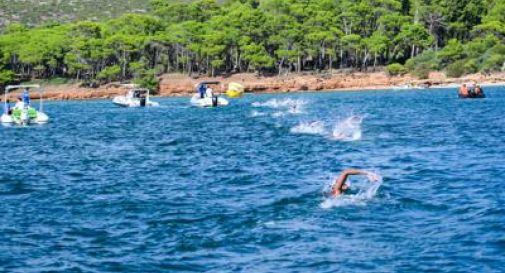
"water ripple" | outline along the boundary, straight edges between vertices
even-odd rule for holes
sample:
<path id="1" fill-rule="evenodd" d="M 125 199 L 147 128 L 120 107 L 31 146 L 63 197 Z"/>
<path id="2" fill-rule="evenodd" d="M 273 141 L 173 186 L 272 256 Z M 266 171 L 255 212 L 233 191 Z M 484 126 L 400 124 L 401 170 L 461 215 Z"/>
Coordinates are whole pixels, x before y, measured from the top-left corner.
<path id="1" fill-rule="evenodd" d="M 488 98 L 477 101 L 455 99 L 453 90 L 388 92 L 384 91 L 336 93 L 253 95 L 234 101 L 229 108 L 205 109 L 187 107 L 187 98 L 159 99 L 163 107 L 147 109 L 126 109 L 114 107 L 109 101 L 72 102 L 48 102 L 45 110 L 53 117 L 50 124 L 29 128 L 1 128 L 3 163 L 0 176 L 0 271 L 7 272 L 369 272 L 502 272 L 505 246 L 503 181 L 505 177 L 505 122 L 502 111 L 505 103 L 500 88 L 487 90 Z M 345 168 L 367 168 L 378 172 L 385 178 L 377 192 L 365 199 L 353 200 L 323 209 L 321 191 Z M 350 142 L 333 141 L 330 136 L 333 125 L 353 115 L 363 116 L 359 140 Z M 352 180 L 351 186 L 361 185 L 359 180 Z"/>

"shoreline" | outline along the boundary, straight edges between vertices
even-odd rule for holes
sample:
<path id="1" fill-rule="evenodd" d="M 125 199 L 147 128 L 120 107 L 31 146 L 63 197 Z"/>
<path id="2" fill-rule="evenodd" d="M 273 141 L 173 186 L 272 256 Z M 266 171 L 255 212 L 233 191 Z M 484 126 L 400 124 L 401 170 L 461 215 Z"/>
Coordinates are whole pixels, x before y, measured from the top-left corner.
<path id="1" fill-rule="evenodd" d="M 429 79 L 419 80 L 409 75 L 391 77 L 382 72 L 357 73 L 313 74 L 295 74 L 280 76 L 258 76 L 249 73 L 235 74 L 228 77 L 204 77 L 194 78 L 179 74 L 168 74 L 160 76 L 160 86 L 158 94 L 152 97 L 184 97 L 194 95 L 194 86 L 200 81 L 220 81 L 221 85 L 216 92 L 223 93 L 227 84 L 231 82 L 241 83 L 245 88 L 246 93 L 252 93 L 256 94 L 269 93 L 335 92 L 368 91 L 381 90 L 402 90 L 415 89 L 421 86 L 429 85 L 429 89 L 457 88 L 460 84 L 476 82 L 484 86 L 498 86 L 505 85 L 505 73 L 496 73 L 488 75 L 474 74 L 459 78 L 446 78 L 444 74 L 439 72 L 431 72 Z M 78 84 L 42 85 L 44 92 L 44 100 L 58 101 L 65 100 L 81 100 L 110 99 L 115 96 L 123 94 L 128 90 L 117 83 L 111 83 L 95 88 L 89 88 L 79 87 Z M 38 92 L 31 92 L 32 99 L 40 98 Z M 20 92 L 15 92 L 8 96 L 12 99 Z"/>

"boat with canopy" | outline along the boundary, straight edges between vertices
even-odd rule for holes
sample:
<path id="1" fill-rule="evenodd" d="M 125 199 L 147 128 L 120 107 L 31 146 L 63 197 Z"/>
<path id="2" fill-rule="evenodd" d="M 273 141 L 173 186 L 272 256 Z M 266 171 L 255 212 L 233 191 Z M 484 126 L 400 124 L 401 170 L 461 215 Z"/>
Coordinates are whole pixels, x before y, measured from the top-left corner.
<path id="1" fill-rule="evenodd" d="M 43 91 L 39 85 L 10 85 L 5 88 L 4 93 L 4 111 L 1 117 L 1 123 L 5 125 L 20 125 L 43 124 L 48 122 L 49 118 L 43 111 Z M 33 108 L 30 100 L 29 89 L 33 89 L 38 89 L 39 95 L 39 105 L 38 109 Z M 11 107 L 9 100 L 9 93 L 13 90 L 18 90 L 23 89 L 22 94 L 18 98 L 18 100 L 14 107 Z"/>
<path id="2" fill-rule="evenodd" d="M 196 84 L 196 89 L 197 93 L 192 96 L 190 102 L 193 106 L 202 107 L 218 107 L 227 106 L 229 103 L 229 101 L 215 93 L 213 89 L 209 86 L 219 86 L 220 82 L 218 81 L 204 81 Z"/>
<path id="3" fill-rule="evenodd" d="M 159 102 L 151 101 L 150 98 L 150 90 L 145 88 L 140 88 L 130 87 L 131 89 L 127 91 L 124 95 L 113 97 L 113 103 L 119 106 L 124 107 L 148 107 L 159 106 Z"/>

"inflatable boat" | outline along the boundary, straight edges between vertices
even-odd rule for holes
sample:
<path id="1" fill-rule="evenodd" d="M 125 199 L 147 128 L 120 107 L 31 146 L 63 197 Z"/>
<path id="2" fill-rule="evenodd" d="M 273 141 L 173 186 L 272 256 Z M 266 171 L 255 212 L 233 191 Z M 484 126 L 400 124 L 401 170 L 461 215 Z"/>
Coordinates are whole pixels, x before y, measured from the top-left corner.
<path id="1" fill-rule="evenodd" d="M 221 82 L 215 81 L 206 81 L 200 83 L 196 85 L 196 89 L 197 93 L 193 95 L 190 101 L 191 105 L 198 107 L 218 107 L 227 106 L 230 102 L 226 99 L 216 94 L 212 88 L 210 88 L 210 85 L 217 85 Z"/>
<path id="2" fill-rule="evenodd" d="M 159 103 L 150 100 L 150 93 L 149 89 L 136 88 L 128 91 L 125 95 L 119 96 L 114 97 L 112 102 L 117 105 L 123 107 L 148 107 L 159 106 Z"/>

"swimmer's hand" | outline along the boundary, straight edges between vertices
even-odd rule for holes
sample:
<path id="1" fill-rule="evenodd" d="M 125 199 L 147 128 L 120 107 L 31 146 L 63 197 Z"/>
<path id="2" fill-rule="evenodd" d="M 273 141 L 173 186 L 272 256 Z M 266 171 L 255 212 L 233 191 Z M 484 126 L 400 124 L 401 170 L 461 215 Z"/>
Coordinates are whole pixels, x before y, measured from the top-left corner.
<path id="1" fill-rule="evenodd" d="M 373 182 L 378 182 L 380 180 L 380 176 L 378 174 L 371 172 L 368 171 L 366 174 L 368 179 Z"/>

